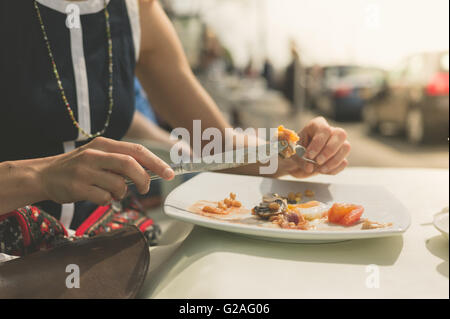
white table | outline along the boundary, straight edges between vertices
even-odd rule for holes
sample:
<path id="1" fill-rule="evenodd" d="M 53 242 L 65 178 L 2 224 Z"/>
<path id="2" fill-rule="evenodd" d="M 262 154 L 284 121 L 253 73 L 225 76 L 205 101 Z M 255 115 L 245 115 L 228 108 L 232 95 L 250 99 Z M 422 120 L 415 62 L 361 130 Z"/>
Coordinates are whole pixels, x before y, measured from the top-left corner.
<path id="1" fill-rule="evenodd" d="M 410 211 L 412 218 L 412 225 L 403 236 L 377 239 L 358 240 L 329 244 L 289 244 L 255 240 L 224 232 L 212 230 L 196 226 L 172 256 L 148 277 L 141 294 L 145 298 L 449 298 L 449 282 L 448 241 L 432 226 L 433 215 L 449 205 L 449 171 L 429 169 L 396 169 L 350 168 L 336 177 L 318 176 L 309 180 L 323 182 L 383 185 L 399 198 Z M 378 282 L 379 288 L 373 287 Z M 375 276 L 378 270 L 378 281 Z"/>

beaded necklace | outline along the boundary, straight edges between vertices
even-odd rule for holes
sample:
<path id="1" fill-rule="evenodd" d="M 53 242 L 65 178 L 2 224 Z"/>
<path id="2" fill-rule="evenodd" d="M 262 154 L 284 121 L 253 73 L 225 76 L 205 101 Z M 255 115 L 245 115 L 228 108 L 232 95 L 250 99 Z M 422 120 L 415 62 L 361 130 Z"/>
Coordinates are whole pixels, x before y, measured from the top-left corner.
<path id="1" fill-rule="evenodd" d="M 59 75 L 51 48 L 48 36 L 47 35 L 45 26 L 36 0 L 35 0 L 34 5 L 42 32 L 44 41 L 45 41 L 55 78 L 64 103 L 74 126 L 76 127 L 81 134 L 91 139 L 103 135 L 110 124 L 110 120 L 114 103 L 113 96 L 113 63 L 112 42 L 109 15 L 107 8 L 106 0 L 104 2 L 104 11 L 106 22 L 106 31 L 108 46 L 109 70 L 109 86 L 108 90 L 109 106 L 107 117 L 103 129 L 97 133 L 91 134 L 84 130 L 76 119 L 68 101 Z"/>

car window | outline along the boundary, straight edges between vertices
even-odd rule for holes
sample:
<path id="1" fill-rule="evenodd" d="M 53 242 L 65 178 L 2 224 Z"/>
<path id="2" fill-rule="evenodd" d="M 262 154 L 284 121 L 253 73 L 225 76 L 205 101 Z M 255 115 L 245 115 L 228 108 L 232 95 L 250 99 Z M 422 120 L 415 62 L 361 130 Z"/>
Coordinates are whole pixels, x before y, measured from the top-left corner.
<path id="1" fill-rule="evenodd" d="M 360 69 L 359 67 L 347 66 L 340 66 L 338 67 L 330 67 L 325 70 L 325 75 L 326 77 L 335 78 L 341 78 L 347 76 L 351 74 L 359 71 Z"/>
<path id="2" fill-rule="evenodd" d="M 351 84 L 352 86 L 359 87 L 380 87 L 384 83 L 385 75 L 383 71 L 379 69 L 363 67 L 359 68 L 355 68 L 344 77 L 343 78 L 346 82 Z"/>

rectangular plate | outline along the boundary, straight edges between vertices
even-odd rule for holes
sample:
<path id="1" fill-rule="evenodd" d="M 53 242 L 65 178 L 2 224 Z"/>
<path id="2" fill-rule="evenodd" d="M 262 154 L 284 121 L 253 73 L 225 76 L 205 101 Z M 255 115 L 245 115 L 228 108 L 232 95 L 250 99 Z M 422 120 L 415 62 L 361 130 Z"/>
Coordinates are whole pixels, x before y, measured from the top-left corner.
<path id="1" fill-rule="evenodd" d="M 259 177 L 214 173 L 202 173 L 173 190 L 166 199 L 164 206 L 164 212 L 169 216 L 187 222 L 210 228 L 268 240 L 292 242 L 327 242 L 398 235 L 406 231 L 410 224 L 410 216 L 403 204 L 384 188 L 379 186 L 312 183 L 299 181 L 289 181 Z M 222 200 L 232 192 L 237 194 L 237 198 L 245 208 L 250 209 L 259 204 L 264 194 L 275 193 L 286 195 L 290 192 L 305 192 L 305 190 L 311 190 L 315 192 L 314 199 L 328 204 L 337 203 L 349 203 L 363 205 L 365 209 L 363 217 L 381 223 L 393 223 L 391 227 L 371 230 L 349 229 L 340 226 L 338 230 L 295 230 L 276 228 L 269 228 L 253 225 L 235 223 L 214 219 L 189 212 L 188 209 L 191 205 L 200 200 L 217 201 Z"/>

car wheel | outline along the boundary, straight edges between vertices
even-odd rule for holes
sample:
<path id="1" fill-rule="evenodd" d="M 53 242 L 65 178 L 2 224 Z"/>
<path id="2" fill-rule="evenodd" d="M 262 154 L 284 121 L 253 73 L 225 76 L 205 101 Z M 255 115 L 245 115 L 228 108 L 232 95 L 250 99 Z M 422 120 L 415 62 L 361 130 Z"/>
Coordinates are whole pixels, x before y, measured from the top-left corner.
<path id="1" fill-rule="evenodd" d="M 419 108 L 413 108 L 408 111 L 406 119 L 406 135 L 409 142 L 413 144 L 420 144 L 424 142 L 426 134 L 425 122 L 424 118 L 423 113 Z"/>
<path id="2" fill-rule="evenodd" d="M 366 124 L 368 128 L 370 133 L 378 133 L 379 131 L 379 121 L 376 114 L 374 107 L 366 106 L 363 109 L 362 114 L 363 120 L 365 124 Z"/>

